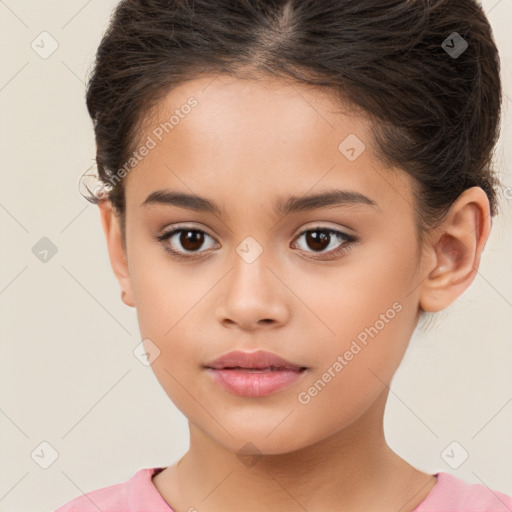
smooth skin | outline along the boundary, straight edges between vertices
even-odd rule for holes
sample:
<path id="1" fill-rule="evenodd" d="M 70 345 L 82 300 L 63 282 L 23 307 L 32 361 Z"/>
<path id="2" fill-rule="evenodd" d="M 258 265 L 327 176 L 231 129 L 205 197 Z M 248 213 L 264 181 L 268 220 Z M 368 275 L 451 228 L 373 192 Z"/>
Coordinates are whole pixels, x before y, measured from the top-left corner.
<path id="1" fill-rule="evenodd" d="M 199 77 L 172 90 L 147 117 L 138 139 L 143 143 L 149 135 L 158 143 L 126 177 L 126 249 L 122 241 L 118 219 L 107 200 L 99 205 L 112 268 L 125 294 L 122 301 L 136 309 L 142 339 L 150 339 L 161 351 L 151 366 L 164 391 L 189 420 L 191 448 L 180 460 L 152 479 L 157 489 L 176 512 L 199 511 L 296 512 L 410 512 L 424 500 L 437 482 L 435 476 L 419 471 L 389 449 L 383 431 L 383 417 L 391 380 L 404 355 L 422 311 L 435 312 L 445 309 L 472 284 L 491 228 L 489 201 L 481 187 L 468 188 L 453 205 L 441 226 L 430 233 L 426 246 L 420 252 L 413 215 L 412 177 L 400 169 L 387 168 L 373 155 L 368 118 L 341 108 L 332 95 L 312 87 L 267 77 L 244 79 L 219 75 Z M 296 384 L 267 397 L 251 398 L 236 396 L 215 383 L 202 365 L 233 349 L 247 350 L 266 349 L 309 369 Z M 378 205 L 340 205 L 281 215 L 272 210 L 275 201 L 334 189 L 359 191 Z M 308 390 L 366 328 L 370 328 L 397 302 L 403 307 L 332 380 L 305 405 L 298 401 L 298 394 Z M 164 204 L 141 205 L 152 192 L 164 189 L 196 195 L 215 201 L 224 212 L 220 215 Z M 322 227 L 358 237 L 346 252 L 332 258 L 332 251 L 347 243 L 332 235 L 319 250 L 303 231 Z M 203 244 L 187 245 L 180 233 L 162 242 L 153 238 L 180 224 L 204 232 Z M 153 130 L 194 97 L 199 103 L 157 142 Z M 367 148 L 352 162 L 337 148 L 349 134 L 355 134 Z M 235 250 L 249 236 L 256 240 L 263 252 L 250 264 Z M 255 446 L 253 465 L 236 456 L 248 442 Z M 187 256 L 182 261 L 166 252 L 165 245 Z"/>

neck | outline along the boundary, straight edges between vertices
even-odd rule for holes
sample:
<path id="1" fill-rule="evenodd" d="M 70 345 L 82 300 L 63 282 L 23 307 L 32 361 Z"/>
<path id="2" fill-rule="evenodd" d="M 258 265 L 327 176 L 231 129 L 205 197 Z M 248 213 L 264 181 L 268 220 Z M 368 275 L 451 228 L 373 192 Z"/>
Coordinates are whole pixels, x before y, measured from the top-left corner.
<path id="1" fill-rule="evenodd" d="M 385 391 L 358 420 L 340 431 L 309 446 L 284 454 L 259 454 L 241 459 L 234 453 L 218 443 L 195 425 L 190 424 L 190 449 L 170 471 L 166 478 L 169 486 L 159 489 L 170 505 L 176 507 L 176 511 L 195 509 L 207 512 L 213 512 L 238 509 L 250 512 L 292 510 L 324 511 L 331 510 L 381 512 L 388 510 L 412 511 L 426 496 L 435 483 L 432 476 L 418 471 L 393 452 L 386 443 L 383 430 L 383 416 L 387 395 Z"/>

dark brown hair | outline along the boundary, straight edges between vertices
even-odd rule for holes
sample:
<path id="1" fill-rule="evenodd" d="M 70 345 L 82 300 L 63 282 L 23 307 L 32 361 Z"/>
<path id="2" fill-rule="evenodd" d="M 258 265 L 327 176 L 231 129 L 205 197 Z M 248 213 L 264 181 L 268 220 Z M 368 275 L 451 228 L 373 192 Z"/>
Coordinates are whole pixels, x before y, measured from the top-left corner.
<path id="1" fill-rule="evenodd" d="M 125 201 L 123 181 L 111 182 L 119 168 L 123 167 L 135 149 L 141 126 L 150 109 L 179 83 L 206 73 L 227 73 L 241 77 L 268 74 L 331 90 L 339 99 L 372 119 L 375 154 L 387 165 L 399 167 L 415 178 L 415 217 L 420 241 L 424 242 L 424 234 L 441 221 L 452 204 L 465 189 L 480 186 L 487 193 L 493 217 L 497 212 L 497 187 L 500 183 L 492 168 L 493 149 L 499 137 L 502 94 L 499 57 L 490 25 L 481 6 L 474 0 L 123 0 L 117 6 L 98 49 L 93 72 L 87 87 L 87 107 L 94 124 L 97 149 L 96 161 L 100 182 L 116 185 L 107 193 L 115 211 L 120 213 L 123 236 L 125 242 Z M 88 200 L 96 204 L 101 198 L 94 194 Z"/>

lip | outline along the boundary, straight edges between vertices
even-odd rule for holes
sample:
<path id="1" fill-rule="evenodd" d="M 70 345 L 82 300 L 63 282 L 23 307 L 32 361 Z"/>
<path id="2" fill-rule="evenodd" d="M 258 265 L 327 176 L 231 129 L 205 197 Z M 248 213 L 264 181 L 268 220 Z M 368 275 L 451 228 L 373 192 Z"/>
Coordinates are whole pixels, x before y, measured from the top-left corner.
<path id="1" fill-rule="evenodd" d="M 274 353 L 264 350 L 259 350 L 251 352 L 236 350 L 227 353 L 212 361 L 205 364 L 205 368 L 218 369 L 232 369 L 238 367 L 248 369 L 263 369 L 272 367 L 297 371 L 306 368 L 300 364 L 296 364 L 286 360 Z"/>
<path id="2" fill-rule="evenodd" d="M 266 370 L 230 369 L 218 369 L 208 368 L 207 370 L 215 382 L 219 384 L 226 390 L 231 393 L 239 396 L 252 397 L 265 397 L 289 387 L 300 379 L 307 371 L 307 369 L 284 369 L 272 371 Z"/>
<path id="3" fill-rule="evenodd" d="M 236 395 L 251 397 L 264 397 L 270 395 L 286 388 L 297 382 L 308 368 L 291 362 L 275 354 L 264 350 L 259 350 L 252 352 L 248 352 L 236 350 L 223 355 L 205 365 L 205 368 L 215 381 L 228 391 Z"/>

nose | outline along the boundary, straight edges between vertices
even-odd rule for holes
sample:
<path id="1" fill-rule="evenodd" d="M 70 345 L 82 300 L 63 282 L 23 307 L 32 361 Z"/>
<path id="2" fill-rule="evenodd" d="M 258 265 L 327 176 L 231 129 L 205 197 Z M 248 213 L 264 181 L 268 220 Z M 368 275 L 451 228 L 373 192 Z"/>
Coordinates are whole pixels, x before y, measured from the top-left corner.
<path id="1" fill-rule="evenodd" d="M 282 326 L 288 321 L 290 314 L 288 302 L 292 294 L 277 276 L 275 271 L 268 266 L 264 258 L 261 256 L 250 264 L 240 258 L 235 258 L 234 265 L 221 288 L 221 294 L 216 313 L 217 320 L 227 327 L 232 328 L 237 327 L 242 330 L 251 331 L 262 329 L 272 329 Z"/>

